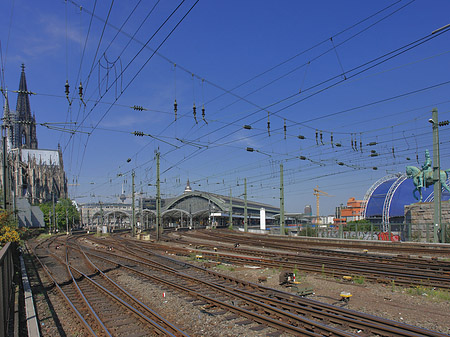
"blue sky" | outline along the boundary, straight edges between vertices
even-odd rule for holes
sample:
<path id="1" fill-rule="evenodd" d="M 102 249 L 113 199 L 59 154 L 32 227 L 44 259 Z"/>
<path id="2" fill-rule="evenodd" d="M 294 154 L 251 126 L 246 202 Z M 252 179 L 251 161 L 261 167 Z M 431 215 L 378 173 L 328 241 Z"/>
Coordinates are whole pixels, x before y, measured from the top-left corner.
<path id="1" fill-rule="evenodd" d="M 48 1 L 37 4 L 22 0 L 3 2 L 0 22 L 3 84 L 9 91 L 18 89 L 21 63 L 25 63 L 28 88 L 37 94 L 29 98 L 38 123 L 57 123 L 37 126 L 39 148 L 52 149 L 61 144 L 71 197 L 81 202 L 98 201 L 116 201 L 123 185 L 126 193 L 130 194 L 131 170 L 136 170 L 136 190 L 150 196 L 155 195 L 156 170 L 155 151 L 161 152 L 162 193 L 167 197 L 180 195 L 188 178 L 194 189 L 228 195 L 243 196 L 243 178 L 247 179 L 249 199 L 279 206 L 280 163 L 284 166 L 285 204 L 288 212 L 302 212 L 306 204 L 315 205 L 314 186 L 333 196 L 320 198 L 321 214 L 334 214 L 334 208 L 351 197 L 361 199 L 372 184 L 385 175 L 405 171 L 406 165 L 423 165 L 425 148 L 432 150 L 431 109 L 437 107 L 440 121 L 450 119 L 450 29 L 431 35 L 433 31 L 450 23 L 450 3 L 444 0 L 388 1 L 183 1 Z M 450 168 L 449 127 L 440 128 L 441 167 Z M 66 79 L 70 85 L 71 106 L 63 93 Z M 78 99 L 79 82 L 83 83 L 83 103 Z M 10 107 L 15 108 L 16 94 L 10 93 Z M 146 137 L 133 136 L 133 131 L 143 131 Z M 177 121 L 173 107 L 175 98 L 178 104 Z M 193 115 L 193 103 L 197 108 L 197 124 Z M 144 111 L 134 110 L 131 106 L 142 106 Z M 206 122 L 201 118 L 204 105 Z"/>

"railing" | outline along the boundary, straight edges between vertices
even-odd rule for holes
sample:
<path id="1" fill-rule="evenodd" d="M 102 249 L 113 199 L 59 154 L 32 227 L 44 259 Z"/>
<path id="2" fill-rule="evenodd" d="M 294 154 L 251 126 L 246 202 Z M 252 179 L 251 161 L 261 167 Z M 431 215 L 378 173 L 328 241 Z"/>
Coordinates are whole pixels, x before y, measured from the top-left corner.
<path id="1" fill-rule="evenodd" d="M 303 224 L 297 227 L 290 227 L 296 234 L 297 230 L 301 236 L 313 237 L 332 238 L 370 240 L 416 242 L 434 242 L 434 227 L 432 223 L 415 224 L 403 223 L 390 223 L 386 224 L 378 223 L 354 223 L 339 226 L 329 225 L 327 226 L 323 225 L 317 229 L 315 225 L 310 225 Z M 446 228 L 445 232 L 447 236 L 443 242 L 450 243 L 450 224 L 443 224 Z M 441 241 L 441 234 L 439 229 L 437 234 L 439 243 Z"/>
<path id="2" fill-rule="evenodd" d="M 13 257 L 14 247 L 12 243 L 7 243 L 0 251 L 0 328 L 0 337 L 6 337 L 8 334 L 8 328 L 10 309 L 10 305 L 13 297 L 13 284 L 14 268 Z"/>

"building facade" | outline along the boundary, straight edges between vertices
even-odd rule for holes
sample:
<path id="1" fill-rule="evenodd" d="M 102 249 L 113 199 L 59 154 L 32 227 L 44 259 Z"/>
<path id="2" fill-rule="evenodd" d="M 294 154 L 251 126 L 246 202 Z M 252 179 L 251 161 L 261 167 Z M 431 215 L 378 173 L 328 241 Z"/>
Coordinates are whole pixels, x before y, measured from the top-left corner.
<path id="1" fill-rule="evenodd" d="M 2 176 L 6 177 L 6 181 L 2 178 L 2 188 L 10 194 L 6 199 L 25 198 L 32 204 L 36 204 L 68 197 L 67 180 L 64 169 L 62 153 L 61 149 L 53 150 L 38 149 L 38 143 L 36 131 L 36 117 L 31 114 L 30 97 L 33 93 L 28 91 L 25 73 L 25 67 L 23 64 L 17 94 L 17 102 L 15 111 L 10 110 L 8 94 L 5 90 L 1 90 L 4 96 L 3 136 L 2 140 L 5 144 L 2 148 L 2 152 L 6 151 L 7 164 L 1 166 Z M 2 174 L 5 166 L 6 166 L 6 175 Z"/>

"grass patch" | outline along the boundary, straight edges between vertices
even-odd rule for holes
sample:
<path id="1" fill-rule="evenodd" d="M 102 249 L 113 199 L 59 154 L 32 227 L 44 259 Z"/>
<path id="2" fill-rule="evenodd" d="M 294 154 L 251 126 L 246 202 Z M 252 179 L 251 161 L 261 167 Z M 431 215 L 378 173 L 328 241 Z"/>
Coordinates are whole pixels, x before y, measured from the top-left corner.
<path id="1" fill-rule="evenodd" d="M 230 265 L 218 264 L 220 265 L 215 266 L 219 269 L 230 271 L 235 271 L 235 267 Z"/>
<path id="2" fill-rule="evenodd" d="M 450 293 L 449 291 L 431 288 L 420 286 L 414 286 L 416 287 L 407 288 L 406 291 L 409 294 L 415 296 L 422 296 L 429 297 L 429 298 L 441 301 L 450 301 Z"/>
<path id="3" fill-rule="evenodd" d="M 365 282 L 365 277 L 361 275 L 354 275 L 353 278 L 354 283 L 357 284 L 364 284 Z"/>
<path id="4" fill-rule="evenodd" d="M 53 235 L 48 233 L 47 233 L 44 233 L 40 234 L 37 238 L 37 240 L 43 240 L 47 239 Z"/>

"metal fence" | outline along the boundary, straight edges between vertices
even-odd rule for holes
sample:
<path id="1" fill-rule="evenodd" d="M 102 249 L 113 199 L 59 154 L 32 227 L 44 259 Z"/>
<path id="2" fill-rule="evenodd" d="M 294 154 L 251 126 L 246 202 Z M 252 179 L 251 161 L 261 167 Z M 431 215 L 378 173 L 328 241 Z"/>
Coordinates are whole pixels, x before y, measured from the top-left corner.
<path id="1" fill-rule="evenodd" d="M 6 337 L 8 334 L 8 326 L 10 310 L 10 305 L 12 301 L 13 297 L 13 289 L 14 266 L 13 259 L 14 245 L 8 242 L 0 251 L 0 328 L 0 337 Z"/>
<path id="2" fill-rule="evenodd" d="M 372 240 L 414 242 L 434 242 L 436 234 L 438 242 L 446 243 L 450 243 L 450 224 L 443 224 L 444 232 L 443 238 L 441 234 L 441 229 L 435 231 L 435 226 L 431 223 L 416 224 L 402 223 L 392 223 L 388 224 L 376 223 L 354 223 L 343 225 L 338 227 L 333 225 L 317 227 L 314 225 L 303 225 L 291 230 L 301 236 L 313 237 L 332 238 L 367 240 Z"/>

